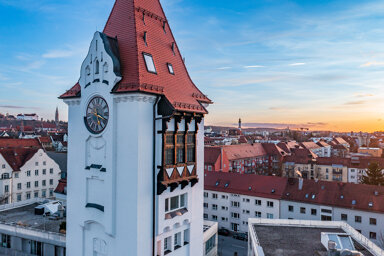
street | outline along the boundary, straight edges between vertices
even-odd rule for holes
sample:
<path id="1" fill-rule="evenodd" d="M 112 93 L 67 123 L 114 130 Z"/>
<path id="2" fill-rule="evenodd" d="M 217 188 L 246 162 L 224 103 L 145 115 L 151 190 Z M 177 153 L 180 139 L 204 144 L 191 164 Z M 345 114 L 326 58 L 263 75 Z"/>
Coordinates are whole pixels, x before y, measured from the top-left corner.
<path id="1" fill-rule="evenodd" d="M 247 256 L 247 242 L 245 241 L 235 239 L 231 236 L 227 236 L 229 237 L 219 235 L 218 240 L 218 255 L 221 256 L 234 256 L 235 252 L 239 253 L 236 255 L 241 256 Z"/>

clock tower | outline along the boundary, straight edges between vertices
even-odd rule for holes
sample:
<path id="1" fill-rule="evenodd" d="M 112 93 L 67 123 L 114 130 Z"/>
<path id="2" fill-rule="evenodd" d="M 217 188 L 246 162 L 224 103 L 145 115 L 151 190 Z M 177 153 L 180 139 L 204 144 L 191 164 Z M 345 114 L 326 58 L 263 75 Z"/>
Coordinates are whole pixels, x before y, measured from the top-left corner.
<path id="1" fill-rule="evenodd" d="M 96 32 L 90 45 L 88 54 L 82 64 L 78 83 L 60 97 L 69 105 L 68 178 L 67 203 L 67 255 L 133 255 L 144 256 L 185 255 L 198 256 L 203 254 L 203 208 L 204 116 L 207 112 L 206 107 L 212 103 L 193 83 L 188 73 L 159 0 L 116 0 L 103 32 Z"/>

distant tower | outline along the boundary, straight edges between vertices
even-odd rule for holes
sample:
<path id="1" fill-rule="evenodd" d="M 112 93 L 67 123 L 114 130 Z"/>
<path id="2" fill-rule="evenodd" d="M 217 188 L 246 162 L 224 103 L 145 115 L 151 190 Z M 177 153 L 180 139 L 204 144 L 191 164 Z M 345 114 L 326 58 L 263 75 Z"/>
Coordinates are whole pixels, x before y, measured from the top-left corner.
<path id="1" fill-rule="evenodd" d="M 59 125 L 59 114 L 58 107 L 56 107 L 55 116 L 55 122 L 57 128 Z"/>
<path id="2" fill-rule="evenodd" d="M 239 118 L 238 127 L 241 131 L 241 118 Z"/>

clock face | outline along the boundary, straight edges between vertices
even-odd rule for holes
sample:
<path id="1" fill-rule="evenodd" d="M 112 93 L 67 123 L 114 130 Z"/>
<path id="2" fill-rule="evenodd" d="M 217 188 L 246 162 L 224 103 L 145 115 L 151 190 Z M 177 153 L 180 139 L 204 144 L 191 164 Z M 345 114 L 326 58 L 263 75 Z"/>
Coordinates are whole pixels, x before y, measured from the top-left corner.
<path id="1" fill-rule="evenodd" d="M 97 97 L 92 98 L 87 107 L 85 121 L 87 127 L 90 132 L 97 134 L 102 132 L 106 127 L 108 122 L 109 116 L 109 110 L 107 102 L 102 98 L 97 96 Z"/>

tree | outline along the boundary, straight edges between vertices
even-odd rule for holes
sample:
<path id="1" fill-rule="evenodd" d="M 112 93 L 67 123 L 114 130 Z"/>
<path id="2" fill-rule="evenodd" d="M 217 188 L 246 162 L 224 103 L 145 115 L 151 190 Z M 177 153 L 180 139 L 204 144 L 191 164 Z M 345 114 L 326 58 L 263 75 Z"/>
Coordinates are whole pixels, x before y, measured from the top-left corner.
<path id="1" fill-rule="evenodd" d="M 384 175 L 378 163 L 370 163 L 368 167 L 368 169 L 365 176 L 362 177 L 362 183 L 364 184 L 375 185 L 379 185 L 384 186 Z"/>

